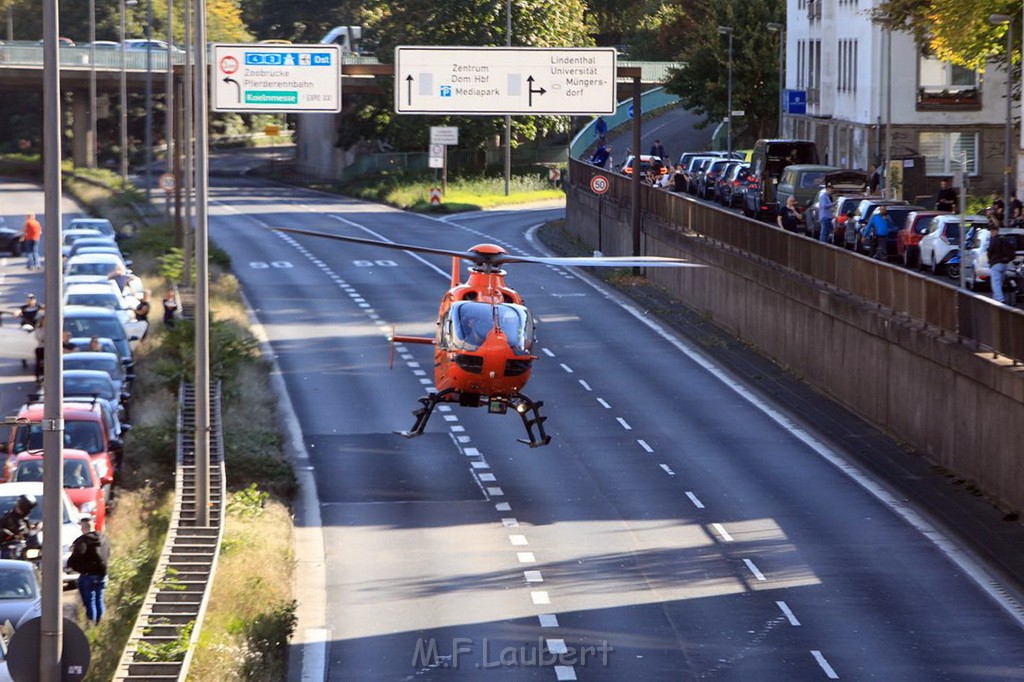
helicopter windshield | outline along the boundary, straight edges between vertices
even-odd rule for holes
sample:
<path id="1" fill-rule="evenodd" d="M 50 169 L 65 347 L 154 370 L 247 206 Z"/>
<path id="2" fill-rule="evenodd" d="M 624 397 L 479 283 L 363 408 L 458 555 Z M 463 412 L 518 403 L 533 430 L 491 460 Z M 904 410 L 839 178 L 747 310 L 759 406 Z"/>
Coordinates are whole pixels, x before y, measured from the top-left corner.
<path id="1" fill-rule="evenodd" d="M 453 346 L 467 350 L 476 350 L 483 344 L 488 334 L 498 325 L 506 337 L 509 345 L 517 354 L 528 354 L 533 340 L 533 323 L 529 311 L 521 305 L 511 304 L 492 305 L 479 302 L 463 301 L 453 305 L 451 312 Z"/>

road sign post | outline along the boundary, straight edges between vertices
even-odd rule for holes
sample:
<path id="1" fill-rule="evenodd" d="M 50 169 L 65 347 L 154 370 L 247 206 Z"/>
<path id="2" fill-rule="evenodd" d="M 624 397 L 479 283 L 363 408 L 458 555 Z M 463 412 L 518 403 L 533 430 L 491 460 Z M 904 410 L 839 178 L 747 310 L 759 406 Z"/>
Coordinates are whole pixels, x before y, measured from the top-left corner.
<path id="1" fill-rule="evenodd" d="M 616 108 L 616 52 L 614 48 L 534 48 L 401 46 L 395 48 L 395 112 L 401 114 L 429 114 L 496 115 L 500 114 L 549 115 L 594 115 L 614 113 Z"/>
<path id="2" fill-rule="evenodd" d="M 248 112 L 282 112 L 286 113 L 309 112 L 338 113 L 341 109 L 341 53 L 339 45 L 213 44 L 212 49 L 212 110 L 217 111 Z"/>

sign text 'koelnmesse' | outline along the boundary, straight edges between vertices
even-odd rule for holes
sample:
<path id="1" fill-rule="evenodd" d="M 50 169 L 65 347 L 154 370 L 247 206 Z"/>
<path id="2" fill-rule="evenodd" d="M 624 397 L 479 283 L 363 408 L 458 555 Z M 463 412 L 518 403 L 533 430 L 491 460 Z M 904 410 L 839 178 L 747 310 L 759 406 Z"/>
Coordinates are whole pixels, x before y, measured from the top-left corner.
<path id="1" fill-rule="evenodd" d="M 395 112 L 402 114 L 459 114 L 482 115 L 511 114 L 560 115 L 593 115 L 614 113 L 616 106 L 616 51 L 612 48 L 554 48 L 454 47 L 400 46 L 395 49 Z"/>
<path id="2" fill-rule="evenodd" d="M 213 111 L 258 112 L 338 112 L 341 108 L 341 54 L 339 45 L 214 44 L 211 67 L 212 107 Z"/>

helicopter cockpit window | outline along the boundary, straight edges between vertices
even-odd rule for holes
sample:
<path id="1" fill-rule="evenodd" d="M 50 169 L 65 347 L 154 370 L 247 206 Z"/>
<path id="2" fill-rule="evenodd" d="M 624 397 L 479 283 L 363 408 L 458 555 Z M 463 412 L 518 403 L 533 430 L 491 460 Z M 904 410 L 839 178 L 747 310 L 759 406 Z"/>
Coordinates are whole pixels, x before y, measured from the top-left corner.
<path id="1" fill-rule="evenodd" d="M 453 305 L 451 313 L 453 338 L 451 343 L 455 347 L 473 351 L 485 342 L 488 333 L 494 328 L 493 306 L 483 303 L 464 301 Z"/>
<path id="2" fill-rule="evenodd" d="M 515 304 L 502 304 L 496 305 L 467 301 L 463 301 L 453 305 L 450 314 L 450 325 L 446 325 L 446 335 L 450 335 L 450 346 L 467 350 L 475 350 L 483 344 L 489 334 L 497 325 L 506 337 L 509 345 L 516 353 L 529 354 L 533 339 L 533 322 L 529 312 L 525 307 Z"/>
<path id="3" fill-rule="evenodd" d="M 496 306 L 499 325 L 507 338 L 510 346 L 516 353 L 525 354 L 529 353 L 532 346 L 534 330 L 532 318 L 528 310 L 524 306 L 513 304 L 503 304 Z"/>

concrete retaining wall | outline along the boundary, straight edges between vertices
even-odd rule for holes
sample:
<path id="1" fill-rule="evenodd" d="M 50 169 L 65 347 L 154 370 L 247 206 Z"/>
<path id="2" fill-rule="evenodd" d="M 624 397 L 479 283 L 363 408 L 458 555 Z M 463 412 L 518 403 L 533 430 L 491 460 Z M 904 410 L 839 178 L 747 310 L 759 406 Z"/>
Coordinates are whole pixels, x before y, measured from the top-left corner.
<path id="1" fill-rule="evenodd" d="M 709 268 L 651 268 L 647 276 L 695 309 L 747 341 L 822 392 L 964 478 L 975 480 L 980 487 L 1015 509 L 1024 509 L 1024 367 L 962 345 L 956 338 L 836 290 L 780 266 L 768 264 L 644 214 L 642 252 L 646 255 L 682 257 L 709 264 Z M 630 209 L 573 185 L 568 188 L 566 229 L 586 244 L 609 255 L 631 255 Z"/>

